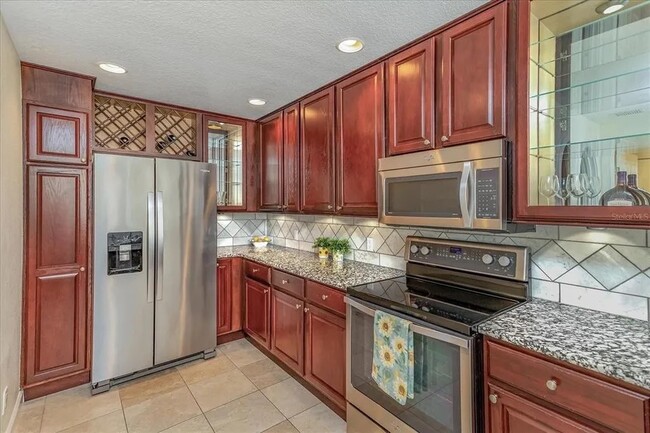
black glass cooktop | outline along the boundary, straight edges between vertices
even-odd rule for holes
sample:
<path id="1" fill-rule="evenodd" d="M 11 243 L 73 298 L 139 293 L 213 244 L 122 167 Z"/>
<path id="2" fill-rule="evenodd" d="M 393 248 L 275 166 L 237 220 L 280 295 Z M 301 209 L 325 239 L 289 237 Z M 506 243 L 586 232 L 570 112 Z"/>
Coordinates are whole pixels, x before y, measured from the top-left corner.
<path id="1" fill-rule="evenodd" d="M 409 276 L 407 276 L 348 288 L 347 292 L 349 296 L 355 297 L 445 328 L 469 335 L 473 334 L 476 330 L 476 325 L 486 319 L 509 308 L 518 304 L 523 301 L 506 298 L 460 286 Z"/>

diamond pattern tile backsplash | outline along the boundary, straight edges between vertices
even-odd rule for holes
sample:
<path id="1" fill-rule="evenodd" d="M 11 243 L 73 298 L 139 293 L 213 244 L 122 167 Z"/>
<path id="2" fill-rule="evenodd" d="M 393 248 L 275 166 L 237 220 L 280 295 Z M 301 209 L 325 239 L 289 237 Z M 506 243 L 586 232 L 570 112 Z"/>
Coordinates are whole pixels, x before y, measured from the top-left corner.
<path id="1" fill-rule="evenodd" d="M 428 229 L 413 227 L 393 227 L 380 224 L 376 219 L 362 218 L 262 213 L 218 214 L 218 246 L 247 245 L 253 235 L 266 234 L 272 237 L 274 244 L 312 252 L 312 244 L 315 237 L 324 236 L 350 239 L 353 250 L 348 259 L 401 269 L 405 268 L 404 251 L 405 240 L 408 235 L 526 246 L 531 250 L 531 283 L 533 296 L 648 321 L 650 312 L 650 231 L 634 229 L 615 229 L 599 230 L 580 227 L 538 226 L 535 232 L 508 235 Z"/>

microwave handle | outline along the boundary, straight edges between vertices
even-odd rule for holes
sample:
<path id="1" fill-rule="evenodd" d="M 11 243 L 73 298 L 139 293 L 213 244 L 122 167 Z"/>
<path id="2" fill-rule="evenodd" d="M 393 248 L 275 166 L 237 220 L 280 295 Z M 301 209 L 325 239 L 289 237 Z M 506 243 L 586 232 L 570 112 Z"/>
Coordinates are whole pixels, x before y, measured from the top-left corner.
<path id="1" fill-rule="evenodd" d="M 472 177 L 473 169 L 473 165 L 471 161 L 467 161 L 463 163 L 463 168 L 461 176 L 459 191 L 459 200 L 464 228 L 471 228 L 473 224 L 473 212 L 471 200 L 472 195 L 470 190 L 473 186 Z"/>

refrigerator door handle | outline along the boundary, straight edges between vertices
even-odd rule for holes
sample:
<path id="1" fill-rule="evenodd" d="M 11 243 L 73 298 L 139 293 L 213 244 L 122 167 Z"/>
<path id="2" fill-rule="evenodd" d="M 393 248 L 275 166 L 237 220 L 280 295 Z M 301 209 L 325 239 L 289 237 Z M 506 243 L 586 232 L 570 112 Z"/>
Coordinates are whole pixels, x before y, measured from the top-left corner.
<path id="1" fill-rule="evenodd" d="M 155 220 L 156 211 L 155 206 L 155 197 L 153 192 L 148 192 L 147 195 L 147 302 L 149 303 L 153 302 L 155 277 L 155 267 L 154 263 L 155 257 L 155 237 L 156 233 Z"/>
<path id="2" fill-rule="evenodd" d="M 156 253 L 156 260 L 157 264 L 156 275 L 156 300 L 158 301 L 162 300 L 163 294 L 163 278 L 162 280 L 163 270 L 164 243 L 163 222 L 163 196 L 161 191 L 156 192 L 156 236 L 157 240 Z"/>

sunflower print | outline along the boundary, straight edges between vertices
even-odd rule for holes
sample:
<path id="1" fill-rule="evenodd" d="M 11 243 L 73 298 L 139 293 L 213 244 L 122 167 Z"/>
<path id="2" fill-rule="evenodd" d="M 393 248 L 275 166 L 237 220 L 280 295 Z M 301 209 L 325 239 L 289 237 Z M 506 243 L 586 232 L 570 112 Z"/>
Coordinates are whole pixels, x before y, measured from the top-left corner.
<path id="1" fill-rule="evenodd" d="M 372 376 L 379 388 L 398 402 L 404 406 L 408 398 L 413 398 L 414 363 L 413 358 L 413 336 L 410 328 L 411 322 L 377 310 L 374 319 L 374 348 L 373 353 Z"/>

